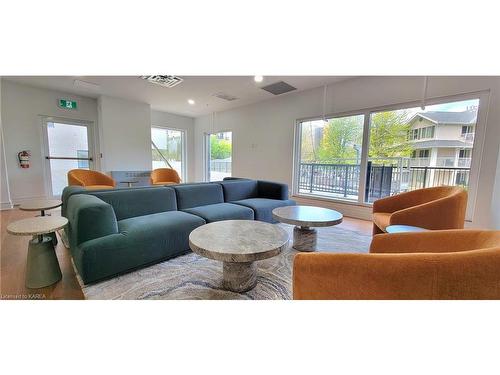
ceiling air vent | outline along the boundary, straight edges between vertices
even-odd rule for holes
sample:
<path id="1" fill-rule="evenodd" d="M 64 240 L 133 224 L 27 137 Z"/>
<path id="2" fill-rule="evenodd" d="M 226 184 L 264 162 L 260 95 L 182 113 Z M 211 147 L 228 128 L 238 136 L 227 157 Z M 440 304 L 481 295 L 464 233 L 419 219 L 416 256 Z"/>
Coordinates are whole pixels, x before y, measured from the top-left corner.
<path id="1" fill-rule="evenodd" d="M 183 79 L 179 77 L 171 75 L 152 75 L 150 76 L 141 76 L 141 78 L 151 83 L 159 85 L 165 87 L 171 88 L 183 82 Z"/>
<path id="2" fill-rule="evenodd" d="M 221 99 L 228 101 L 233 101 L 238 99 L 238 98 L 232 95 L 227 94 L 225 93 L 219 92 L 212 95 L 214 96 Z"/>
<path id="3" fill-rule="evenodd" d="M 260 88 L 275 95 L 278 95 L 286 93 L 291 91 L 296 90 L 296 88 L 283 81 L 280 81 Z"/>

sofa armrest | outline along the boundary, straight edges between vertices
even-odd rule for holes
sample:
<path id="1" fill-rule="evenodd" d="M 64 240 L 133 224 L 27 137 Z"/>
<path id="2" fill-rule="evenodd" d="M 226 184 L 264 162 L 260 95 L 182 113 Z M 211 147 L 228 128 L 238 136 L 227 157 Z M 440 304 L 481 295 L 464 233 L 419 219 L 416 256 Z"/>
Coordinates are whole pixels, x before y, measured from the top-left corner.
<path id="1" fill-rule="evenodd" d="M 259 198 L 265 198 L 281 200 L 288 200 L 288 185 L 286 184 L 268 181 L 258 180 L 258 186 L 257 184 L 258 194 Z"/>
<path id="2" fill-rule="evenodd" d="M 293 299 L 319 300 L 342 299 L 500 299 L 500 276 L 498 272 L 500 265 L 500 252 L 496 249 L 451 253 L 429 254 L 337 254 L 327 253 L 297 254 L 294 259 L 293 276 Z"/>
<path id="3" fill-rule="evenodd" d="M 416 226 L 434 230 L 445 229 L 462 229 L 464 226 L 466 203 L 460 195 L 455 195 L 443 198 L 411 207 L 396 211 L 390 216 L 390 225 L 400 224 Z"/>
<path id="4" fill-rule="evenodd" d="M 456 252 L 471 250 L 477 249 L 480 242 L 484 236 L 485 231 L 479 230 L 440 230 L 436 231 L 409 233 L 380 234 L 373 237 L 370 247 L 370 253 L 433 253 Z"/>
<path id="5" fill-rule="evenodd" d="M 92 195 L 84 194 L 72 195 L 68 200 L 67 215 L 69 223 L 67 227 L 69 232 L 68 236 L 70 240 L 70 245 L 74 247 L 86 241 L 105 236 L 118 233 L 118 225 L 114 210 L 111 205 Z"/>
<path id="6" fill-rule="evenodd" d="M 87 191 L 84 187 L 75 185 L 69 185 L 71 186 L 66 186 L 63 190 L 61 197 L 62 204 L 61 211 L 61 216 L 66 217 L 67 217 L 67 212 L 66 214 L 67 208 L 68 200 L 72 195 L 77 194 L 85 193 Z"/>

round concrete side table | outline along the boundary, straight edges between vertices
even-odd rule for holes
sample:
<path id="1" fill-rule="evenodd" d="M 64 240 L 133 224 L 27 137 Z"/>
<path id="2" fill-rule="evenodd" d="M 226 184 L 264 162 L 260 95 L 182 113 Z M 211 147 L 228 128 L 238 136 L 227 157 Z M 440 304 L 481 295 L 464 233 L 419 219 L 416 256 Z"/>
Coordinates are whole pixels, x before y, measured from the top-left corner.
<path id="1" fill-rule="evenodd" d="M 310 252 L 316 250 L 317 238 L 317 231 L 313 227 L 323 227 L 336 225 L 341 223 L 343 219 L 343 215 L 337 211 L 320 207 L 306 206 L 285 206 L 276 208 L 272 212 L 273 218 L 280 222 L 295 225 L 293 233 L 293 248 L 298 251 Z"/>
<path id="2" fill-rule="evenodd" d="M 34 200 L 28 201 L 20 205 L 20 210 L 27 211 L 40 211 L 40 216 L 44 217 L 45 216 L 51 216 L 44 211 L 59 207 L 62 205 L 62 201 L 58 199 L 36 199 Z M 49 234 L 52 239 L 54 246 L 58 243 L 56 234 L 57 233 L 53 232 Z"/>
<path id="3" fill-rule="evenodd" d="M 223 288 L 240 293 L 250 290 L 256 286 L 257 282 L 255 261 L 271 258 L 281 253 L 288 245 L 288 235 L 284 229 L 272 224 L 250 220 L 226 220 L 203 225 L 192 231 L 189 237 L 189 243 L 193 252 L 205 257 L 223 262 Z"/>
<path id="4" fill-rule="evenodd" d="M 62 275 L 51 237 L 44 236 L 64 227 L 69 221 L 63 217 L 42 216 L 20 220 L 10 223 L 7 227 L 7 232 L 12 235 L 29 236 L 35 236 L 29 243 L 28 250 L 26 274 L 26 287 L 31 289 L 36 288 L 42 288 L 53 284 L 61 280 Z"/>

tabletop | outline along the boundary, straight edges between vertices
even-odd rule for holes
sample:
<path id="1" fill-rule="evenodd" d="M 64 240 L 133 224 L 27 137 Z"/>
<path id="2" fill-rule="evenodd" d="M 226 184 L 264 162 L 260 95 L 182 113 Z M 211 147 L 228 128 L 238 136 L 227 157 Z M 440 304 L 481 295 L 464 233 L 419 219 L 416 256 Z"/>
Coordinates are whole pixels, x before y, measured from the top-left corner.
<path id="1" fill-rule="evenodd" d="M 274 218 L 279 221 L 285 223 L 299 226 L 312 227 L 333 226 L 341 223 L 343 219 L 343 215 L 339 212 L 329 209 L 320 207 L 308 206 L 285 206 L 276 208 L 272 212 Z"/>
<path id="2" fill-rule="evenodd" d="M 7 232 L 13 235 L 39 235 L 53 232 L 64 227 L 69 221 L 64 217 L 58 216 L 43 216 L 41 217 L 36 217 L 19 220 L 11 223 L 7 226 Z"/>
<path id="3" fill-rule="evenodd" d="M 251 220 L 227 220 L 207 224 L 197 228 L 190 233 L 189 240 L 191 248 L 194 252 L 211 259 L 230 262 L 250 262 L 268 258 L 277 255 L 287 247 L 289 238 L 287 232 L 279 226 L 263 222 Z"/>
<path id="4" fill-rule="evenodd" d="M 22 210 L 27 211 L 36 211 L 47 210 L 51 209 L 56 208 L 62 205 L 62 201 L 58 199 L 34 199 L 36 200 L 32 200 L 22 203 L 19 208 Z"/>

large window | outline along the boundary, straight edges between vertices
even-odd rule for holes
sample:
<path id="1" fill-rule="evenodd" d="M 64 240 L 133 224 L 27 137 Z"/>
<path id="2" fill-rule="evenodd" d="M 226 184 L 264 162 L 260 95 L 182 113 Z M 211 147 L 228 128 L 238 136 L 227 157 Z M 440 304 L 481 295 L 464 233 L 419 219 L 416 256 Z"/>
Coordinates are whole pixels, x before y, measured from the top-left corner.
<path id="1" fill-rule="evenodd" d="M 207 181 L 219 181 L 231 176 L 232 166 L 232 132 L 228 131 L 226 132 L 220 132 L 205 135 L 206 149 L 206 168 L 205 173 Z"/>
<path id="2" fill-rule="evenodd" d="M 360 167 L 363 132 L 364 114 L 345 117 L 333 118 L 326 121 L 308 121 L 300 124 L 300 133 L 301 137 L 300 148 L 299 183 L 298 182 L 299 193 L 303 193 L 350 200 L 357 200 L 360 180 Z"/>
<path id="3" fill-rule="evenodd" d="M 421 188 L 445 185 L 457 185 L 470 189 L 472 158 L 474 151 L 474 137 L 464 137 L 464 133 L 471 134 L 476 127 L 477 116 L 479 109 L 479 98 L 459 101 L 450 101 L 426 106 L 424 110 L 419 107 L 398 108 L 379 111 L 361 111 L 355 115 L 319 120 L 309 120 L 298 123 L 295 177 L 295 194 L 353 201 L 363 204 L 369 204 L 379 198 Z"/>
<path id="4" fill-rule="evenodd" d="M 175 169 L 183 181 L 185 181 L 184 147 L 184 131 L 180 130 L 156 127 L 152 127 L 152 169 L 161 168 L 171 168 Z"/>

